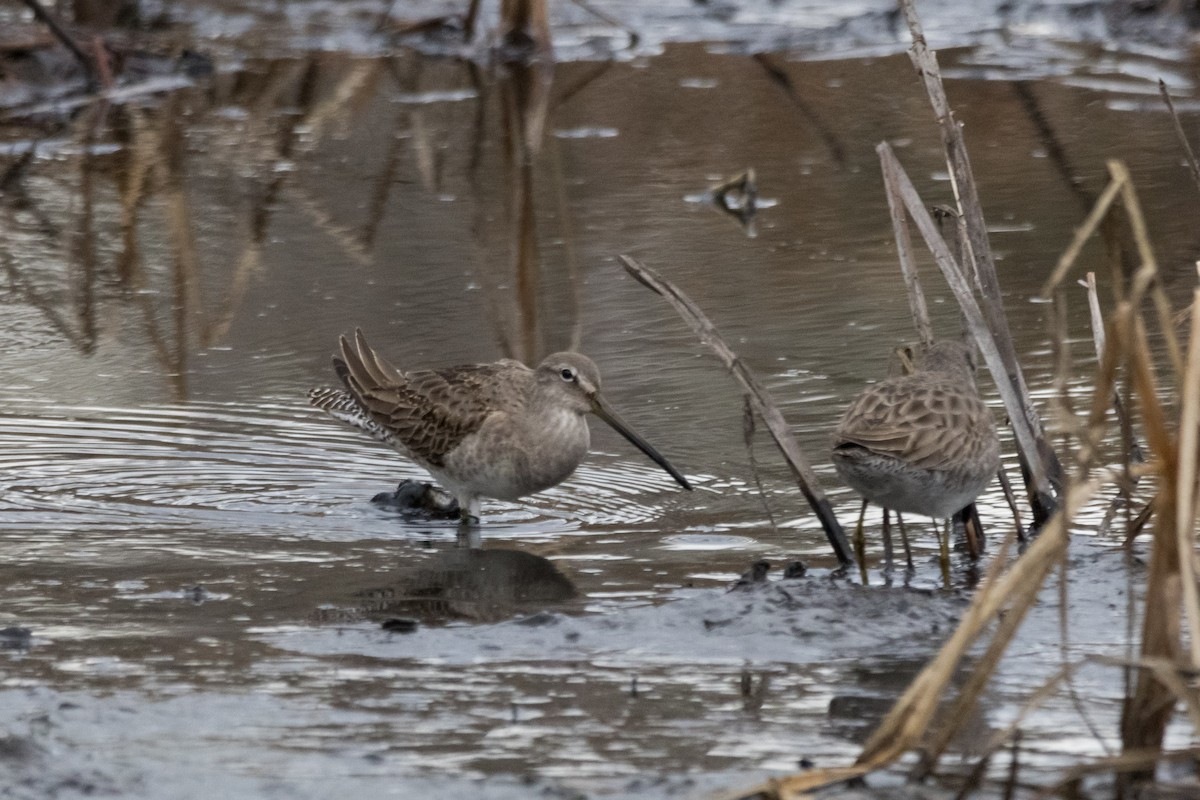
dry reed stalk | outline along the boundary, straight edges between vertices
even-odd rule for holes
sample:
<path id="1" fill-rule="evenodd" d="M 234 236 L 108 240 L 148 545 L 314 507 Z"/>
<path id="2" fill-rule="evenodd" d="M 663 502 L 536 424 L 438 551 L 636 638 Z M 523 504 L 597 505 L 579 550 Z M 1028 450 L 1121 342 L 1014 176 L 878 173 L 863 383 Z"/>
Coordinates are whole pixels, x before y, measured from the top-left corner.
<path id="1" fill-rule="evenodd" d="M 1096 231 L 1119 195 L 1132 232 L 1141 263 L 1132 278 L 1128 293 L 1122 289 L 1119 282 L 1114 282 L 1114 290 L 1118 299 L 1128 296 L 1136 309 L 1148 292 L 1156 309 L 1161 334 L 1164 338 L 1173 369 L 1173 379 L 1181 381 L 1184 371 L 1182 354 L 1174 329 L 1173 313 L 1162 283 L 1156 259 L 1150 244 L 1146 224 L 1128 170 L 1122 162 L 1111 160 L 1106 163 L 1110 174 L 1110 182 L 1083 224 L 1076 232 L 1071 244 L 1060 258 L 1051 276 L 1044 285 L 1040 293 L 1042 297 L 1048 299 L 1062 282 L 1077 259 L 1084 244 Z"/>
<path id="2" fill-rule="evenodd" d="M 1103 486 L 1113 481 L 1121 473 L 1110 469 L 1096 474 L 1091 462 L 1082 465 L 1080 478 L 1068 486 L 1064 501 L 1020 560 L 1008 567 L 1014 536 L 1008 536 L 991 563 L 981 586 L 953 634 L 909 686 L 866 743 L 852 773 L 842 770 L 806 773 L 775 780 L 738 795 L 743 798 L 762 796 L 776 800 L 795 800 L 820 787 L 884 767 L 914 748 L 925 752 L 927 769 L 932 770 L 979 698 L 1017 628 L 1034 603 L 1051 570 L 1063 562 L 1068 548 L 1070 522 L 1078 511 Z M 930 739 L 926 739 L 940 702 L 967 651 L 996 620 L 1000 621 L 983 657 L 979 659 L 954 704 L 944 716 L 944 726 Z M 1102 359 L 1091 409 L 1103 419 L 1108 406 L 1104 399 L 1112 389 L 1125 338 L 1110 336 Z M 1131 320 L 1133 311 L 1126 303 L 1118 311 L 1118 320 Z M 1049 687 L 1035 693 L 1035 702 L 1047 695 Z"/>
<path id="3" fill-rule="evenodd" d="M 1159 79 L 1159 90 L 1171 116 L 1176 134 L 1190 168 L 1191 174 L 1199 190 L 1200 188 L 1200 166 L 1190 145 L 1171 97 L 1163 80 Z"/>
<path id="4" fill-rule="evenodd" d="M 930 742 L 923 746 L 922 773 L 928 775 L 935 771 L 938 761 L 959 730 L 959 726 L 954 724 L 954 720 L 966 720 L 991 676 L 993 668 L 973 669 L 959 692 L 954 703 L 944 716 L 947 723 L 937 730 Z M 1003 616 L 987 648 L 978 660 L 979 665 L 997 665 L 1023 620 L 1023 615 L 1008 613 Z M 1002 564 L 1007 561 L 1016 534 L 1010 534 L 1002 546 L 1002 552 L 996 559 Z M 1019 606 L 1026 602 L 1032 604 L 1041 585 L 1031 586 L 1034 597 L 1026 599 L 1019 597 L 1014 599 L 1014 604 Z"/>
<path id="5" fill-rule="evenodd" d="M 1043 285 L 1039 295 L 1044 299 L 1048 299 L 1065 278 L 1068 271 L 1075 262 L 1087 241 L 1096 231 L 1121 190 L 1121 184 L 1114 178 L 1106 187 L 1081 226 L 1076 230 L 1071 243 L 1061 256 L 1050 276 Z"/>
<path id="6" fill-rule="evenodd" d="M 968 650 L 990 624 L 1004 614 L 999 639 L 1006 641 L 1033 603 L 1047 575 L 1067 550 L 1069 521 L 1107 480 L 1097 477 L 1070 487 L 1062 504 L 1021 559 L 1008 572 L 1002 572 L 1013 537 L 1009 537 L 990 566 L 982 585 L 958 626 L 936 656 L 919 673 L 873 733 L 853 767 L 818 770 L 773 779 L 726 796 L 730 800 L 799 800 L 815 790 L 862 776 L 894 762 L 906 752 L 921 748 L 941 699 Z M 952 713 L 946 716 L 946 724 L 956 730 L 968 717 L 960 712 L 973 706 L 996 664 L 979 661 L 975 670 L 988 673 L 970 681 L 972 693 L 963 692 Z"/>
<path id="7" fill-rule="evenodd" d="M 747 453 L 751 474 L 755 483 L 758 495 L 762 502 L 764 510 L 772 530 L 778 532 L 778 526 L 764 487 L 754 450 L 754 437 L 756 430 L 754 406 L 753 398 L 747 392 L 743 398 L 743 440 Z"/>
<path id="8" fill-rule="evenodd" d="M 957 300 L 967 325 L 994 379 L 1009 416 L 1016 438 L 1023 466 L 1027 467 L 1034 492 L 1041 497 L 1039 504 L 1043 509 L 1053 507 L 1056 501 L 1050 476 L 1058 467 L 1057 457 L 1045 442 L 1039 419 L 1035 427 L 1029 419 L 1038 417 L 1033 408 L 1022 401 L 1020 389 L 1013 381 L 1004 379 L 1009 373 L 998 345 L 975 297 L 970 282 L 954 259 L 911 181 L 887 142 L 877 145 L 885 184 L 903 203 L 909 218 L 916 226 Z"/>
<path id="9" fill-rule="evenodd" d="M 809 463 L 789 429 L 781 412 L 757 377 L 725 342 L 707 316 L 680 290 L 658 274 L 627 255 L 622 255 L 618 258 L 631 276 L 666 300 L 690 326 L 703 343 L 713 351 L 752 400 L 755 411 L 767 426 L 771 435 L 783 454 L 807 501 L 820 521 L 838 560 L 844 566 L 854 564 L 854 559 L 849 544 Z"/>
<path id="10" fill-rule="evenodd" d="M 1055 784 L 1045 787 L 1034 796 L 1034 800 L 1061 796 L 1073 797 L 1078 796 L 1078 792 L 1070 793 L 1079 780 L 1089 775 L 1112 772 L 1124 773 L 1146 771 L 1161 763 L 1175 761 L 1190 763 L 1200 758 L 1200 746 L 1174 751 L 1164 751 L 1160 749 L 1151 749 L 1130 751 L 1081 764 L 1066 771 Z M 1188 797 L 1182 793 L 1179 797 Z"/>
<path id="11" fill-rule="evenodd" d="M 1069 523 L 1083 504 L 1107 481 L 1094 478 L 1070 487 L 1064 504 L 1047 523 L 1039 537 L 1009 571 L 1001 575 L 996 568 L 1005 562 L 999 558 L 989 567 L 988 575 L 957 628 L 936 656 L 914 680 L 866 743 L 857 763 L 877 767 L 892 762 L 906 751 L 919 746 L 929 726 L 938 702 L 966 651 L 1001 612 L 1005 612 L 1005 621 L 998 636 L 1003 639 L 1010 626 L 1017 625 L 1032 605 L 1048 573 L 1061 559 L 1067 548 Z M 996 663 L 984 664 L 981 660 L 975 670 L 988 673 L 970 682 L 981 691 Z M 970 707 L 979 696 L 964 693 L 959 707 Z M 949 721 L 948 725 L 961 724 L 966 718 L 961 715 Z"/>
<path id="12" fill-rule="evenodd" d="M 1002 391 L 1011 418 L 1020 415 L 1031 441 L 1018 440 L 1023 467 L 1032 480 L 1030 495 L 1037 524 L 1051 516 L 1057 502 L 1055 488 L 1062 482 L 1062 471 L 1057 456 L 1045 441 L 1045 435 L 1018 361 L 1003 305 L 1003 299 L 988 238 L 987 229 L 964 138 L 946 97 L 935 53 L 928 47 L 913 0 L 900 0 L 900 8 L 906 19 L 913 41 L 910 56 L 924 85 L 940 129 L 958 212 L 966 231 L 963 262 L 972 264 L 979 288 L 980 307 L 999 361 L 987 364 L 997 384 L 1007 384 L 1011 392 Z M 982 350 L 984 346 L 974 321 L 967 321 Z M 1016 402 L 1010 406 L 1006 395 L 1012 395 Z M 911 207 L 908 213 L 917 216 Z"/>
<path id="13" fill-rule="evenodd" d="M 934 342 L 933 332 L 923 291 L 919 279 L 910 232 L 905 214 L 903 200 L 899 197 L 893 182 L 885 179 L 884 184 L 901 270 L 909 298 L 911 314 L 921 343 L 928 346 Z"/>
<path id="14" fill-rule="evenodd" d="M 464 38 L 469 42 L 474 39 L 478 18 L 481 0 L 469 0 L 468 9 L 463 18 Z"/>
<path id="15" fill-rule="evenodd" d="M 1141 449 L 1120 393 L 1114 389 L 1111 402 L 1120 426 L 1122 437 L 1126 450 L 1126 463 L 1141 463 L 1144 459 Z M 1091 324 L 1096 355 L 1098 359 L 1102 356 L 1105 342 L 1104 322 L 1099 303 L 1095 273 L 1088 271 L 1085 284 L 1087 291 Z M 1129 487 L 1123 485 L 1122 493 L 1128 503 Z"/>
<path id="16" fill-rule="evenodd" d="M 1192 321 L 1187 363 L 1183 384 L 1178 453 L 1179 463 L 1176 496 L 1176 543 L 1185 612 L 1190 643 L 1190 667 L 1200 667 L 1200 595 L 1197 590 L 1193 556 L 1195 543 L 1197 456 L 1200 451 L 1200 288 L 1194 292 L 1191 315 Z"/>
<path id="17" fill-rule="evenodd" d="M 1157 477 L 1158 491 L 1149 567 L 1147 572 L 1141 642 L 1141 658 L 1177 661 L 1180 654 L 1179 610 L 1181 599 L 1179 551 L 1176 536 L 1177 493 L 1179 489 L 1177 443 L 1170 433 L 1151 364 L 1151 354 L 1144 325 L 1139 317 L 1127 312 L 1119 317 L 1121 338 L 1128 343 L 1126 364 L 1137 394 L 1148 445 Z M 1133 694 L 1126 697 L 1122 711 L 1121 734 L 1124 751 L 1161 750 L 1166 727 L 1172 715 L 1175 699 L 1169 688 L 1149 670 L 1140 670 L 1135 677 Z M 1144 770 L 1134 770 L 1121 776 L 1126 783 L 1150 777 Z"/>
<path id="18" fill-rule="evenodd" d="M 1138 400 L 1158 491 L 1153 504 L 1156 512 L 1142 626 L 1141 657 L 1146 662 L 1178 664 L 1181 654 L 1180 609 L 1192 637 L 1200 637 L 1200 605 L 1197 597 L 1194 564 L 1194 530 L 1196 506 L 1196 462 L 1200 416 L 1200 331 L 1193 325 L 1186 366 L 1174 333 L 1172 316 L 1149 242 L 1145 222 L 1127 169 L 1120 162 L 1109 161 L 1110 184 L 1064 254 L 1042 294 L 1054 291 L 1116 198 L 1120 196 L 1142 262 L 1131 280 L 1127 298 L 1119 300 L 1111 334 L 1120 337 L 1126 364 Z M 1120 725 L 1124 752 L 1159 751 L 1178 694 L 1161 671 L 1143 668 L 1136 673 L 1133 691 L 1125 697 Z M 1173 368 L 1173 381 L 1182 385 L 1182 403 L 1178 439 L 1171 434 L 1152 368 L 1152 358 L 1144 323 L 1135 313 L 1145 295 L 1150 294 Z M 1122 772 L 1122 787 L 1151 775 L 1145 766 Z M 1104 413 L 1098 404 L 1106 397 L 1097 386 L 1091 418 L 1093 423 Z M 1094 449 L 1098 442 L 1094 424 L 1084 446 Z M 1194 643 L 1189 657 L 1193 668 L 1198 662 L 1200 651 Z M 1119 299 L 1126 294 L 1117 281 L 1115 290 Z M 1200 294 L 1193 302 L 1193 316 L 1200 307 Z"/>
<path id="19" fill-rule="evenodd" d="M 1157 315 L 1161 334 L 1165 342 L 1173 371 L 1172 378 L 1177 382 L 1182 380 L 1184 375 L 1184 363 L 1180 346 L 1176 335 L 1172 309 L 1164 288 L 1161 274 L 1150 241 L 1147 227 L 1133 183 L 1127 168 L 1122 161 L 1110 160 L 1107 165 L 1111 175 L 1121 183 L 1122 202 L 1134 237 L 1141 265 L 1135 273 L 1130 290 L 1130 300 L 1136 309 L 1146 293 L 1150 294 Z"/>

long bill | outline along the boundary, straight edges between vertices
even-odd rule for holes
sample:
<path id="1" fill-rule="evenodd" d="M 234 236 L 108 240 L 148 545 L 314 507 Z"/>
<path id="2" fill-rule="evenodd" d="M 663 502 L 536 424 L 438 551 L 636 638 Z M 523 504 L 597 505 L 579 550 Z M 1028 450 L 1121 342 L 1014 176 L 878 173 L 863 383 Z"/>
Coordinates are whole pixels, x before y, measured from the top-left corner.
<path id="1" fill-rule="evenodd" d="M 692 487 L 683 475 L 663 456 L 652 446 L 640 436 L 632 430 L 610 405 L 598 394 L 594 394 L 590 397 L 593 413 L 605 422 L 666 471 L 684 489 L 691 491 Z"/>

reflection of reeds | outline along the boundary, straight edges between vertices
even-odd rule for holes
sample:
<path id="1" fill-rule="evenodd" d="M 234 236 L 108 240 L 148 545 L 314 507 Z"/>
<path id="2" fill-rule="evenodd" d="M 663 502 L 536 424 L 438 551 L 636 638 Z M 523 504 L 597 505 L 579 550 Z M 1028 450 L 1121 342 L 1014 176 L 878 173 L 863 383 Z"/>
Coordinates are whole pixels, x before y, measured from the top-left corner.
<path id="1" fill-rule="evenodd" d="M 546 0 L 502 0 L 500 8 L 500 36 L 505 45 L 513 51 L 524 52 L 549 53 L 551 49 L 551 39 Z"/>

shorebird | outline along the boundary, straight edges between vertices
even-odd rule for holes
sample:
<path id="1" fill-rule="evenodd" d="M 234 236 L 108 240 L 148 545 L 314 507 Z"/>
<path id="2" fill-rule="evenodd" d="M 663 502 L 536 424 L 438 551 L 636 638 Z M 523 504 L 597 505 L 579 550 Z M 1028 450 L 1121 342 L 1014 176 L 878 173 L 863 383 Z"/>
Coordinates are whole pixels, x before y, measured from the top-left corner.
<path id="1" fill-rule="evenodd" d="M 977 393 L 971 349 L 959 342 L 940 342 L 920 349 L 913 374 L 890 377 L 868 388 L 848 407 L 835 432 L 831 460 L 844 481 L 867 500 L 885 508 L 947 520 L 975 500 L 999 470 L 999 445 L 992 414 Z M 948 536 L 941 541 L 945 558 Z"/>
<path id="2" fill-rule="evenodd" d="M 534 369 L 514 360 L 403 372 L 384 360 L 369 346 L 361 330 L 356 330 L 353 344 L 343 336 L 332 364 L 345 389 L 320 388 L 309 391 L 310 402 L 335 418 L 360 429 L 418 462 L 455 497 L 464 522 L 479 520 L 481 497 L 512 500 L 553 487 L 568 478 L 585 457 L 591 441 L 585 414 L 593 412 L 664 469 L 685 489 L 692 489 L 685 477 L 622 420 L 601 395 L 599 370 L 589 358 L 576 352 L 558 352 L 547 357 Z"/>

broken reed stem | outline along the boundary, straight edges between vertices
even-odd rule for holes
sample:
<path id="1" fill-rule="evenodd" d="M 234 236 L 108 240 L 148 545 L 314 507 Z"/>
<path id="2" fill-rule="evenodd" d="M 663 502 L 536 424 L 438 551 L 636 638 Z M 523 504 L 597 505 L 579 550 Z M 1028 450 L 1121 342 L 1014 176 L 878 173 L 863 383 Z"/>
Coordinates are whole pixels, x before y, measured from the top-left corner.
<path id="1" fill-rule="evenodd" d="M 1176 542 L 1176 492 L 1178 488 L 1178 454 L 1169 430 L 1154 375 L 1145 326 L 1128 303 L 1118 309 L 1119 335 L 1126 345 L 1126 368 L 1131 376 L 1141 409 L 1144 429 L 1156 469 L 1158 490 L 1142 624 L 1141 658 L 1177 660 L 1180 646 L 1179 613 L 1181 598 L 1179 551 Z M 1134 680 L 1134 693 L 1124 699 L 1121 722 L 1122 745 L 1125 752 L 1161 749 L 1167 725 L 1172 715 L 1175 701 L 1170 689 L 1149 670 L 1140 670 Z M 1147 770 L 1141 769 L 1121 777 L 1130 783 L 1151 777 Z"/>
<path id="2" fill-rule="evenodd" d="M 1114 388 L 1111 398 L 1112 406 L 1117 416 L 1128 457 L 1128 461 L 1140 463 L 1144 460 L 1143 454 L 1119 391 Z M 1086 275 L 1086 285 L 1095 352 L 1099 360 L 1102 356 L 1105 346 L 1105 328 L 1102 313 L 1099 304 L 1095 273 L 1090 271 Z M 1128 502 L 1128 488 L 1123 483 L 1122 494 Z"/>
<path id="3" fill-rule="evenodd" d="M 1070 268 L 1075 262 L 1085 243 L 1096 231 L 1121 189 L 1120 183 L 1115 179 L 1110 181 L 1081 226 L 1077 228 L 1071 243 L 1060 257 L 1056 266 L 1040 291 L 1041 299 L 1049 299 L 1057 287 L 1061 284 Z"/>
<path id="4" fill-rule="evenodd" d="M 701 309 L 679 289 L 657 273 L 627 255 L 620 255 L 619 260 L 630 275 L 666 300 L 690 326 L 703 343 L 713 351 L 751 399 L 756 412 L 763 420 L 782 453 L 807 501 L 820 521 L 836 557 L 843 566 L 853 565 L 854 558 L 845 534 L 820 486 L 816 476 L 792 434 L 781 412 L 757 377 L 729 347 Z"/>
<path id="5" fill-rule="evenodd" d="M 1195 538 L 1197 451 L 1200 446 L 1200 349 L 1200 288 L 1194 294 L 1191 312 L 1191 328 L 1186 371 L 1184 375 L 1178 451 L 1179 460 L 1176 493 L 1176 538 L 1185 612 L 1190 641 L 1190 667 L 1200 667 L 1200 595 L 1198 595 L 1192 555 Z"/>
<path id="6" fill-rule="evenodd" d="M 1107 658 L 1100 656 L 1093 659 L 1100 663 L 1131 669 L 1142 670 L 1152 672 L 1165 687 L 1179 700 L 1183 702 L 1194 729 L 1200 731 L 1200 698 L 1197 694 L 1194 684 L 1196 675 L 1193 669 L 1183 666 L 1180 662 L 1161 658 L 1150 659 L 1146 658 L 1134 659 Z"/>
<path id="7" fill-rule="evenodd" d="M 1109 160 L 1107 166 L 1111 177 L 1110 182 L 1083 224 L 1077 231 L 1071 244 L 1061 257 L 1054 271 L 1041 290 L 1042 299 L 1049 299 L 1076 260 L 1086 240 L 1094 234 L 1115 199 L 1119 195 L 1135 240 L 1141 264 L 1132 278 L 1128 299 L 1135 308 L 1139 306 L 1146 293 L 1150 293 L 1158 315 L 1161 332 L 1166 342 L 1176 381 L 1181 380 L 1183 375 L 1183 361 L 1174 327 L 1170 305 L 1161 283 L 1157 262 L 1150 244 L 1145 220 L 1127 168 L 1118 160 Z M 1124 294 L 1117 281 L 1116 288 L 1118 299 L 1123 299 Z"/>
<path id="8" fill-rule="evenodd" d="M 1037 506 L 1046 509 L 1055 507 L 1056 501 L 1050 476 L 1060 469 L 1051 449 L 1044 441 L 1044 435 L 1035 410 L 1022 399 L 1018 382 L 1007 379 L 1010 375 L 992 331 L 975 299 L 972 288 L 954 259 L 911 181 L 887 142 L 877 144 L 885 184 L 903 202 L 909 218 L 917 227 L 959 304 L 969 329 L 997 385 L 1015 433 L 1022 464 L 1030 475 L 1032 493 L 1038 495 Z"/>
<path id="9" fill-rule="evenodd" d="M 1121 183 L 1122 202 L 1135 240 L 1141 265 L 1133 277 L 1130 298 L 1136 309 L 1146 292 L 1150 293 L 1157 314 L 1161 334 L 1165 340 L 1176 384 L 1183 379 L 1184 371 L 1183 359 L 1178 339 L 1174 331 L 1173 311 L 1162 284 L 1160 272 L 1149 239 L 1148 229 L 1129 173 L 1123 162 L 1111 159 L 1107 164 L 1110 174 Z"/>
<path id="10" fill-rule="evenodd" d="M 1003 493 L 1014 519 L 1015 531 L 1018 541 L 1023 544 L 1026 540 L 1026 532 L 1021 520 L 1020 512 L 1005 468 L 1002 465 L 997 474 Z"/>
<path id="11" fill-rule="evenodd" d="M 901 270 L 908 295 L 912 317 L 921 343 L 927 346 L 932 344 L 934 340 L 933 332 L 923 291 L 919 279 L 910 232 L 907 224 L 902 201 L 891 182 L 885 181 L 885 189 Z"/>
<path id="12" fill-rule="evenodd" d="M 1100 773 L 1115 773 L 1119 774 L 1152 770 L 1158 764 L 1164 762 L 1173 762 L 1190 763 L 1200 757 L 1200 747 L 1174 751 L 1165 751 L 1158 749 L 1131 750 L 1109 757 L 1105 757 L 1072 767 L 1062 773 L 1057 783 L 1043 788 L 1034 796 L 1034 800 L 1043 800 L 1043 798 L 1078 797 L 1078 792 L 1073 789 L 1081 779 L 1087 776 Z"/>
<path id="13" fill-rule="evenodd" d="M 935 772 L 938 760 L 942 756 L 961 726 L 969 717 L 970 710 L 974 706 L 1023 620 L 1023 615 L 1009 612 L 1003 616 L 986 650 L 970 673 L 950 709 L 944 716 L 946 723 L 938 729 L 930 743 L 924 747 L 923 774 L 928 775 Z M 1041 587 L 1039 583 L 1024 587 L 1018 596 L 1012 599 L 1012 606 L 1016 608 L 1031 607 Z M 1015 535 L 1010 533 L 1003 545 L 1004 557 L 1001 561 L 1006 561 Z"/>
<path id="14" fill-rule="evenodd" d="M 754 435 L 756 430 L 754 408 L 753 402 L 748 392 L 744 395 L 743 428 L 743 436 L 752 476 L 772 530 L 778 532 L 778 526 L 762 482 L 760 472 L 754 450 Z"/>
<path id="15" fill-rule="evenodd" d="M 1096 280 L 1094 271 L 1088 271 L 1086 275 L 1085 285 L 1087 292 L 1091 325 L 1095 352 L 1099 359 L 1105 347 L 1105 334 L 1103 318 L 1099 304 Z"/>
<path id="16" fill-rule="evenodd" d="M 977 280 L 982 314 L 998 357 L 996 365 L 988 363 L 997 384 L 1007 381 L 1019 403 L 1009 408 L 1010 416 L 1020 410 L 1038 450 L 1026 450 L 1026 442 L 1021 442 L 1023 464 L 1032 475 L 1034 486 L 1030 494 L 1036 523 L 1040 524 L 1051 515 L 1057 503 L 1056 489 L 1062 484 L 1062 468 L 1055 453 L 1046 442 L 1041 421 L 1036 412 L 1019 364 L 1003 304 L 1003 299 L 989 242 L 986 224 L 962 131 L 952 112 L 945 94 L 935 53 L 927 45 L 913 0 L 900 0 L 901 10 L 905 17 L 913 40 L 910 56 L 922 80 L 941 132 L 946 159 L 959 212 L 966 230 L 963 264 L 972 263 Z M 968 324 L 983 349 L 973 320 L 968 319 Z M 910 206 L 909 214 L 917 216 Z"/>
<path id="17" fill-rule="evenodd" d="M 1171 97 L 1163 80 L 1159 79 L 1158 83 L 1160 92 L 1171 116 L 1176 134 L 1190 168 L 1193 179 L 1200 190 L 1200 166 L 1191 147 Z"/>

